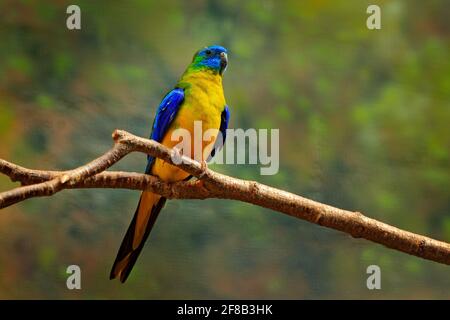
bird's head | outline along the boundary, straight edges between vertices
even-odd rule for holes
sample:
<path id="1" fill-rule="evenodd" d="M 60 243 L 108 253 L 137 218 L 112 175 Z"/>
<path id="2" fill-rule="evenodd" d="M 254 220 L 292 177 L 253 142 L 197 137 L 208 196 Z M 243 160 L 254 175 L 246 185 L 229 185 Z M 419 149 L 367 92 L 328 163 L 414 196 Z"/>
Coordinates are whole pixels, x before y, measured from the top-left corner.
<path id="1" fill-rule="evenodd" d="M 199 69 L 200 70 L 205 69 L 210 70 L 215 73 L 222 75 L 226 68 L 228 63 L 227 55 L 227 51 L 224 47 L 215 45 L 207 47 L 198 51 L 197 51 L 193 58 L 191 66 L 195 69 Z"/>

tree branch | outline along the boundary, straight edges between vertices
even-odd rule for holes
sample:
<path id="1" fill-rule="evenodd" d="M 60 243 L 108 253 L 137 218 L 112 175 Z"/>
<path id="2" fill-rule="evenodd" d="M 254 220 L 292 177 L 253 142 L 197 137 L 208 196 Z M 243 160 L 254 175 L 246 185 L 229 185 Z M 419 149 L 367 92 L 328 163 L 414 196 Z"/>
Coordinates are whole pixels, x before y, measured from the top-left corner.
<path id="1" fill-rule="evenodd" d="M 176 150 L 169 149 L 155 141 L 141 138 L 117 129 L 113 134 L 114 146 L 102 156 L 81 167 L 67 171 L 48 171 L 27 169 L 0 159 L 0 172 L 10 177 L 12 181 L 20 181 L 22 186 L 0 194 L 0 209 L 32 197 L 49 196 L 63 189 L 86 188 L 120 188 L 152 191 L 170 199 L 197 199 L 218 198 L 242 201 L 270 209 L 326 227 L 341 231 L 357 238 L 363 238 L 396 250 L 429 260 L 450 265 L 450 244 L 397 228 L 355 212 L 340 209 L 252 181 L 242 180 L 221 174 L 204 167 L 199 163 L 187 157 L 179 155 Z M 131 152 L 140 152 L 152 155 L 180 168 L 194 176 L 197 180 L 167 183 L 153 176 L 139 173 L 104 171 Z M 178 159 L 182 162 L 176 165 L 171 159 Z"/>

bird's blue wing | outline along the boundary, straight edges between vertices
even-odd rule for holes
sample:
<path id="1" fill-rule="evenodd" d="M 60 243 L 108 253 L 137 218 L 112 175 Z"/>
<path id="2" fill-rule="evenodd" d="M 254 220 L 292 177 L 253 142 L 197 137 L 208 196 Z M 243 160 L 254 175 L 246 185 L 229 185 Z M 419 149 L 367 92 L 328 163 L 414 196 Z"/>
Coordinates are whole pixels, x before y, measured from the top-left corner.
<path id="1" fill-rule="evenodd" d="M 166 95 L 161 102 L 157 110 L 153 124 L 152 128 L 152 132 L 149 138 L 159 142 L 161 142 L 170 125 L 171 124 L 184 100 L 184 90 L 179 88 L 175 88 Z M 152 166 L 154 162 L 154 157 L 148 155 L 148 160 L 146 169 L 144 173 L 150 173 Z"/>
<path id="2" fill-rule="evenodd" d="M 217 152 L 219 152 L 225 143 L 226 137 L 226 131 L 228 127 L 228 124 L 230 116 L 229 110 L 227 105 L 225 105 L 225 107 L 221 114 L 221 118 L 220 131 L 222 135 L 222 141 L 219 140 L 221 139 L 217 139 L 209 157 L 207 161 L 211 160 Z"/>

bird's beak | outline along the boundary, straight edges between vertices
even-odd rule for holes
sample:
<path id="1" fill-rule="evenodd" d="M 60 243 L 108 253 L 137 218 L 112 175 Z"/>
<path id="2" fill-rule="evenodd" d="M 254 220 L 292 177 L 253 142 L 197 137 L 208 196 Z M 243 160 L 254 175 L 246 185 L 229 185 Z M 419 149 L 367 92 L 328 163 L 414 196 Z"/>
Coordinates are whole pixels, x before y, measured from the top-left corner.
<path id="1" fill-rule="evenodd" d="M 222 75 L 226 68 L 228 63 L 227 54 L 225 52 L 221 52 L 220 55 L 220 75 L 221 73 Z"/>

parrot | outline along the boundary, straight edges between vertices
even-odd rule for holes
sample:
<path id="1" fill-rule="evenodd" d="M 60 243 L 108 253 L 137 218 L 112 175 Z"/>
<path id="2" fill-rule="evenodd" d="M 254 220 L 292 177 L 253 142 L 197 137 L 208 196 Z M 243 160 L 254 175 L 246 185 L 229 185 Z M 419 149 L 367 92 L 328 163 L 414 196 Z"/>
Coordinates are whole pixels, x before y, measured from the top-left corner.
<path id="1" fill-rule="evenodd" d="M 202 150 L 193 150 L 189 156 L 194 159 L 201 159 L 203 166 L 220 150 L 224 143 L 230 115 L 229 109 L 225 101 L 222 78 L 228 64 L 227 48 L 217 45 L 212 45 L 199 50 L 195 54 L 192 60 L 173 89 L 164 96 L 156 111 L 152 127 L 150 138 L 169 148 L 175 148 L 179 141 L 172 141 L 171 137 L 174 130 L 182 128 L 190 132 L 192 141 L 191 145 L 194 146 L 194 122 L 201 121 L 203 130 L 214 129 L 218 131 L 207 143 L 202 140 Z M 144 190 L 141 194 L 135 213 L 121 244 L 110 273 L 110 279 L 118 278 L 122 284 L 126 281 L 158 217 L 166 202 L 166 198 L 153 192 Z M 189 173 L 160 159 L 148 155 L 145 173 L 157 177 L 166 182 L 173 182 L 185 180 L 192 178 Z"/>

